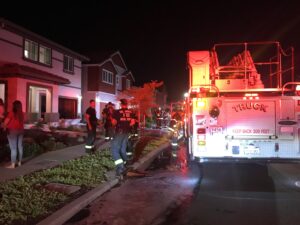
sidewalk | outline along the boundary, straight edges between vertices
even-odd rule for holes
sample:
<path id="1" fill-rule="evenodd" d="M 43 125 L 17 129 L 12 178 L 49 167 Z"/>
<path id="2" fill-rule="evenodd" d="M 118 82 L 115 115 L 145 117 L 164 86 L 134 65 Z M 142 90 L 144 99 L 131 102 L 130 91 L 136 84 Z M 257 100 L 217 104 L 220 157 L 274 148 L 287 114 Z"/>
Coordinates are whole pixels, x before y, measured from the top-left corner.
<path id="1" fill-rule="evenodd" d="M 86 145 L 84 144 L 73 146 L 58 150 L 45 153 L 38 156 L 26 162 L 20 167 L 13 169 L 9 169 L 4 167 L 0 167 L 0 182 L 16 178 L 17 177 L 26 175 L 39 170 L 51 168 L 61 164 L 66 161 L 80 157 L 87 154 L 84 147 Z M 107 142 L 102 139 L 98 139 L 96 143 L 97 149 L 98 150 L 104 149 L 109 147 L 111 143 Z"/>

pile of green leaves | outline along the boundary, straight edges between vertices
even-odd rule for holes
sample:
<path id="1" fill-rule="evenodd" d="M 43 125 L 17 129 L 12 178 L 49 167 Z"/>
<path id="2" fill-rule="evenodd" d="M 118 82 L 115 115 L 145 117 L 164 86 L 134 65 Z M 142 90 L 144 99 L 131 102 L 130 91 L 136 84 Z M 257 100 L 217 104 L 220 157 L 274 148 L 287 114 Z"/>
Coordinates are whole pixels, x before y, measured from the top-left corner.
<path id="1" fill-rule="evenodd" d="M 145 147 L 143 153 L 143 155 L 147 154 L 147 153 L 152 151 L 153 150 L 166 143 L 170 141 L 169 140 L 166 136 L 161 136 L 163 137 L 152 137 L 154 138 L 150 140 Z"/>
<path id="2" fill-rule="evenodd" d="M 133 161 L 136 162 L 135 161 L 139 160 L 139 158 L 154 150 L 155 148 L 156 150 L 159 146 L 169 142 L 169 140 L 167 136 L 155 137 L 157 136 L 142 136 L 136 144 L 135 146 L 134 155 Z"/>
<path id="3" fill-rule="evenodd" d="M 114 164 L 109 149 L 107 149 L 92 155 L 87 155 L 78 159 L 67 161 L 60 166 L 42 171 L 36 172 L 26 176 L 17 178 L 17 179 L 0 184 L 0 224 L 30 224 L 37 218 L 48 214 L 54 211 L 57 207 L 70 198 L 70 196 L 53 191 L 49 191 L 43 188 L 43 185 L 47 183 L 54 182 L 80 186 L 84 188 L 91 188 L 105 181 L 105 173 L 109 170 L 114 169 Z"/>

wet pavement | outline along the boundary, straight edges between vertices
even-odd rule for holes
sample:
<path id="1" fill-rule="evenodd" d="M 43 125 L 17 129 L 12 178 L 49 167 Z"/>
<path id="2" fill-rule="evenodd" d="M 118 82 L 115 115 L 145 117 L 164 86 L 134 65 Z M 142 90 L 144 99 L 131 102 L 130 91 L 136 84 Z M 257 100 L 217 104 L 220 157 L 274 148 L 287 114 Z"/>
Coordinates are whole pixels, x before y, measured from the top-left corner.
<path id="1" fill-rule="evenodd" d="M 116 188 L 105 194 L 95 201 L 88 207 L 84 209 L 68 221 L 66 224 L 103 224 L 125 225 L 130 224 L 138 225 L 155 224 L 161 223 L 168 211 L 172 211 L 188 199 L 192 198 L 193 192 L 199 181 L 200 173 L 198 165 L 193 166 L 188 169 L 183 167 L 181 168 L 175 164 L 170 164 L 170 158 L 171 152 L 169 148 L 153 163 L 147 172 L 147 176 L 140 178 L 128 178 Z"/>
<path id="2" fill-rule="evenodd" d="M 161 225 L 166 225 L 170 224 L 179 225 L 228 225 L 296 225 L 300 224 L 300 216 L 299 212 L 300 202 L 300 189 L 283 178 L 269 172 L 268 165 L 252 163 L 244 164 L 216 163 L 214 164 L 204 164 L 201 169 L 202 178 L 197 191 L 194 197 L 173 211 Z"/>

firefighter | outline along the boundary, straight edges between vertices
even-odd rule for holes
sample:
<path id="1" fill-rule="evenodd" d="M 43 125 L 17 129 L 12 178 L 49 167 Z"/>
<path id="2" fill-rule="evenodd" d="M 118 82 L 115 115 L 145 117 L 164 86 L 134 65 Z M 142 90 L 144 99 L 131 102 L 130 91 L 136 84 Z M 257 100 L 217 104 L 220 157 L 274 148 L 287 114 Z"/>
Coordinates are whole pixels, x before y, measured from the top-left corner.
<path id="1" fill-rule="evenodd" d="M 95 151 L 94 147 L 94 143 L 96 138 L 96 132 L 97 124 L 98 120 L 96 116 L 95 103 L 95 102 L 92 98 L 90 101 L 90 107 L 86 110 L 85 117 L 87 124 L 87 132 L 88 134 L 85 147 L 86 151 L 87 152 L 89 153 Z"/>
<path id="2" fill-rule="evenodd" d="M 127 108 L 128 104 L 126 99 L 121 99 L 120 101 L 121 105 L 121 109 L 115 111 L 113 115 L 112 123 L 116 128 L 115 132 L 115 136 L 112 142 L 112 154 L 116 167 L 116 175 L 122 179 L 125 168 L 124 166 L 127 160 L 126 148 L 127 148 L 128 143 L 128 139 L 131 129 L 132 125 L 133 127 L 135 123 L 135 121 L 133 117 L 132 111 Z"/>
<path id="3" fill-rule="evenodd" d="M 112 117 L 114 109 L 114 106 L 110 101 L 105 107 L 102 112 L 102 122 L 104 126 L 105 132 L 105 141 L 108 141 L 113 139 L 114 132 L 114 128 L 112 124 Z"/>

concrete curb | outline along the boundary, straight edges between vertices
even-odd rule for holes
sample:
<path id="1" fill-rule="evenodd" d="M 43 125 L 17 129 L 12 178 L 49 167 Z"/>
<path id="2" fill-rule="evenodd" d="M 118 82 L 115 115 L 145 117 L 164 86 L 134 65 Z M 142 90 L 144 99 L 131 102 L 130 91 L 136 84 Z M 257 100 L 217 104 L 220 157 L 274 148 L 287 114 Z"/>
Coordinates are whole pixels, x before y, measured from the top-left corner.
<path id="1" fill-rule="evenodd" d="M 55 212 L 45 219 L 39 222 L 37 225 L 55 225 L 62 224 L 64 223 L 83 208 L 107 191 L 109 190 L 117 184 L 118 184 L 119 180 L 118 179 L 114 179 L 112 180 L 107 182 L 97 187 L 85 194 L 68 204 L 62 208 Z"/>
<path id="2" fill-rule="evenodd" d="M 159 154 L 161 151 L 170 146 L 170 143 L 166 143 L 160 146 L 156 149 L 152 151 L 140 159 L 131 166 L 132 169 L 135 170 L 145 170 Z"/>
<path id="3" fill-rule="evenodd" d="M 102 184 L 90 191 L 73 201 L 63 207 L 52 214 L 48 217 L 38 223 L 37 225 L 57 225 L 62 224 L 69 220 L 73 216 L 97 198 L 112 188 L 119 183 L 119 179 L 115 178 Z M 170 143 L 167 143 L 160 146 L 143 157 L 133 164 L 131 168 L 135 170 L 145 170 L 151 163 L 159 154 L 161 152 L 166 148 L 170 146 Z"/>

